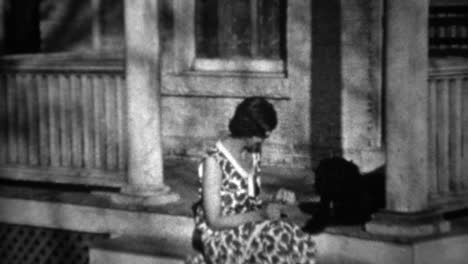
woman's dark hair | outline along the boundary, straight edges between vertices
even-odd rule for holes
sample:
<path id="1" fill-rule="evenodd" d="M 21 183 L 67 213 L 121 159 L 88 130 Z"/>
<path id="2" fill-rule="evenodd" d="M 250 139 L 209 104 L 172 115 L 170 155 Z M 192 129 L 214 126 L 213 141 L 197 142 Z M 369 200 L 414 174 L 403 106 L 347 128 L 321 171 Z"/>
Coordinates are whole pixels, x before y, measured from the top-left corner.
<path id="1" fill-rule="evenodd" d="M 273 130 L 277 124 L 277 117 L 276 112 L 272 104 L 262 97 L 249 97 L 242 101 L 237 107 L 234 115 L 229 124 L 229 128 L 232 137 L 237 138 L 259 137 L 264 138 L 267 136 L 267 132 Z"/>

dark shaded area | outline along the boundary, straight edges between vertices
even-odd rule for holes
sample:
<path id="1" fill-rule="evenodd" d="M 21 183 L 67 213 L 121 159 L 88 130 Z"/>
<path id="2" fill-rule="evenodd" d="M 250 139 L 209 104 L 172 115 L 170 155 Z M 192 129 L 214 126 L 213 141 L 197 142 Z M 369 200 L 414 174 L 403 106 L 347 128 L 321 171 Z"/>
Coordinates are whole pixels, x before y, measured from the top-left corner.
<path id="1" fill-rule="evenodd" d="M 41 51 L 46 52 L 56 52 L 69 51 L 78 48 L 92 48 L 92 28 L 93 14 L 91 8 L 90 2 L 86 1 L 60 1 L 48 0 L 41 3 L 41 20 L 36 23 L 43 23 L 45 29 L 41 33 L 41 37 L 42 41 L 41 46 Z"/>
<path id="2" fill-rule="evenodd" d="M 0 179 L 0 186 L 5 187 L 25 187 L 29 189 L 44 190 L 64 192 L 75 192 L 88 193 L 100 191 L 109 192 L 119 192 L 121 188 L 103 186 L 87 185 L 80 184 L 60 183 L 44 182 L 24 181 L 18 180 Z"/>
<path id="3" fill-rule="evenodd" d="M 468 4 L 463 5 L 448 5 L 444 6 L 440 5 L 434 5 L 430 6 L 429 19 L 429 55 L 437 57 L 454 56 L 459 56 L 468 57 Z"/>
<path id="4" fill-rule="evenodd" d="M 40 52 L 40 30 L 38 20 L 39 22 L 39 0 L 10 0 L 4 2 L 5 8 L 4 13 L 5 15 L 4 20 L 5 40 L 4 47 L 5 49 L 3 53 L 9 54 L 28 53 Z"/>
<path id="5" fill-rule="evenodd" d="M 339 157 L 332 157 L 321 161 L 315 172 L 316 178 L 315 180 L 317 193 L 320 197 L 320 203 L 300 204 L 300 209 L 307 213 L 312 214 L 312 218 L 305 224 L 304 230 L 310 233 L 316 233 L 328 226 L 353 225 L 359 225 L 363 224 L 371 219 L 371 215 L 378 210 L 383 208 L 385 204 L 385 187 L 384 170 L 381 168 L 371 173 L 365 175 L 361 175 L 357 166 L 351 162 Z"/>
<path id="6" fill-rule="evenodd" d="M 204 252 L 203 251 L 202 233 L 201 230 L 197 228 L 194 228 L 192 236 L 192 247 L 196 250 L 200 252 Z M 198 206 L 201 206 L 201 201 L 197 201 L 199 202 L 194 203 L 192 207 L 192 213 L 195 217 L 196 213 L 196 210 Z"/>
<path id="7" fill-rule="evenodd" d="M 456 219 L 467 218 L 468 216 L 468 208 L 464 208 L 466 209 L 462 209 L 448 212 L 443 215 L 444 217 L 444 219 L 452 221 Z"/>
<path id="8" fill-rule="evenodd" d="M 113 0 L 100 0 L 101 4 L 101 8 L 99 10 L 99 15 L 102 34 L 101 36 L 102 40 L 101 44 L 104 50 L 122 50 L 125 48 L 124 29 L 124 1 L 122 0 L 117 1 Z"/>
<path id="9" fill-rule="evenodd" d="M 3 54 L 16 54 L 49 52 L 89 51 L 96 48 L 101 51 L 110 50 L 117 50 L 122 51 L 124 47 L 124 34 L 123 1 L 101 0 L 98 9 L 94 11 L 90 1 L 58 0 L 7 0 L 4 5 L 4 15 L 5 34 Z"/>
<path id="10" fill-rule="evenodd" d="M 207 57 L 210 58 L 218 56 L 218 39 L 217 35 L 218 31 L 218 15 L 210 15 L 210 13 L 218 14 L 216 12 L 212 12 L 218 9 L 218 1 L 197 0 L 195 3 L 195 18 L 196 24 L 195 28 L 196 52 L 199 56 Z"/>
<path id="11" fill-rule="evenodd" d="M 248 0 L 236 1 L 204 0 L 199 0 L 195 2 L 195 31 L 196 51 L 197 57 L 206 58 L 235 58 L 242 57 L 249 58 L 284 59 L 286 48 L 286 13 L 287 9 L 285 0 L 261 0 L 253 2 Z M 251 4 L 256 2 L 256 7 Z"/>
<path id="12" fill-rule="evenodd" d="M 310 119 L 311 127 L 311 146 L 312 166 L 314 166 L 323 158 L 333 156 L 341 156 L 342 152 L 341 148 L 342 144 L 341 133 L 342 133 L 341 118 L 342 98 L 341 94 L 343 86 L 341 82 L 342 78 L 341 59 L 342 59 L 341 48 L 341 11 L 340 1 L 336 0 L 331 0 L 327 1 L 312 1 L 312 63 L 311 72 L 312 78 Z"/>

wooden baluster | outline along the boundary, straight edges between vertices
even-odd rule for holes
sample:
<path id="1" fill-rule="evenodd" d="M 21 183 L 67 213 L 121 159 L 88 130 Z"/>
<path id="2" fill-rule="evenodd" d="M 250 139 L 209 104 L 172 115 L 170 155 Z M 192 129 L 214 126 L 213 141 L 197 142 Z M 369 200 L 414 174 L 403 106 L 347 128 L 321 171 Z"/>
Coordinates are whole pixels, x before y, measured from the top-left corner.
<path id="1" fill-rule="evenodd" d="M 468 27 L 464 25 L 460 25 L 459 30 L 459 36 L 462 38 L 468 38 Z"/>
<path id="2" fill-rule="evenodd" d="M 437 154 L 436 155 L 437 147 L 437 110 L 437 95 L 436 91 L 437 87 L 437 80 L 433 78 L 429 80 L 429 107 L 430 111 L 429 116 L 430 120 L 429 125 L 429 163 L 430 169 L 429 167 L 430 179 L 430 188 L 429 192 L 431 196 L 436 195 L 438 189 L 438 185 L 437 176 L 438 178 L 437 169 L 437 158 L 436 160 Z"/>
<path id="3" fill-rule="evenodd" d="M 8 106 L 7 97 L 7 83 L 5 74 L 0 74 L 0 164 L 6 164 L 8 159 L 8 131 L 7 133 L 8 127 L 8 115 L 7 104 Z"/>
<path id="4" fill-rule="evenodd" d="M 28 156 L 27 139 L 28 135 L 27 116 L 27 102 L 26 98 L 27 86 L 26 80 L 24 74 L 17 74 L 15 80 L 17 84 L 17 90 L 18 88 L 17 97 L 17 104 L 16 102 L 17 110 L 17 120 L 16 127 L 18 147 L 18 155 L 19 161 L 18 159 L 19 164 L 24 165 L 28 165 Z"/>
<path id="5" fill-rule="evenodd" d="M 28 138 L 27 142 L 28 150 L 29 165 L 35 166 L 39 166 L 39 154 L 38 156 L 39 148 L 39 140 L 38 133 L 39 135 L 38 112 L 38 85 L 36 82 L 35 76 L 31 74 L 27 74 L 25 77 L 26 88 L 27 114 L 28 121 L 27 122 L 28 134 Z"/>
<path id="6" fill-rule="evenodd" d="M 461 101 L 462 97 L 461 88 L 461 79 L 456 77 L 452 80 L 450 89 L 451 93 L 450 104 L 451 109 L 450 116 L 450 133 L 451 131 L 450 140 L 450 152 L 451 156 L 450 163 L 450 190 L 456 192 L 460 190 L 461 184 L 461 156 L 462 128 L 461 124 L 462 112 Z"/>
<path id="7" fill-rule="evenodd" d="M 450 116 L 449 107 L 449 88 L 447 79 L 441 79 L 440 85 L 437 90 L 438 106 L 438 112 L 437 117 L 439 130 L 438 139 L 438 186 L 439 194 L 444 195 L 448 193 L 449 189 L 449 160 L 448 158 L 450 154 L 449 151 L 449 120 Z"/>
<path id="8" fill-rule="evenodd" d="M 83 122 L 83 141 L 84 139 L 83 145 L 84 167 L 88 169 L 94 167 L 93 156 L 94 152 L 93 151 L 93 113 L 94 109 L 93 98 L 93 88 L 90 79 L 90 75 L 82 75 L 81 78 L 82 93 L 81 98 Z"/>
<path id="9" fill-rule="evenodd" d="M 59 131 L 60 123 L 59 125 L 60 117 L 59 113 L 60 111 L 60 103 L 59 84 L 57 75 L 47 75 L 47 84 L 49 88 L 49 124 L 49 136 L 51 167 L 60 167 L 60 143 L 59 138 L 60 136 Z"/>
<path id="10" fill-rule="evenodd" d="M 93 125 L 94 131 L 93 130 L 94 136 L 94 154 L 95 152 L 94 162 L 95 168 L 102 168 L 102 133 L 101 135 L 103 129 L 101 125 L 101 116 L 102 112 L 101 109 L 103 104 L 102 101 L 102 83 L 99 76 L 94 76 L 93 81 L 93 106 L 94 114 L 93 112 L 94 121 Z"/>
<path id="11" fill-rule="evenodd" d="M 109 104 L 110 97 L 108 87 L 110 85 L 109 80 L 109 76 L 103 74 L 102 79 L 102 85 L 101 90 L 102 88 L 103 102 L 103 116 L 102 122 L 103 126 L 102 129 L 105 133 L 102 133 L 103 145 L 104 146 L 103 151 L 103 169 L 109 170 L 109 154 L 111 137 L 110 132 L 111 134 L 111 129 L 109 121 L 109 117 L 110 113 Z"/>
<path id="12" fill-rule="evenodd" d="M 38 83 L 39 109 L 38 113 L 39 125 L 39 148 L 40 146 L 39 155 L 40 164 L 42 167 L 46 167 L 50 165 L 50 140 L 49 136 L 50 132 L 49 121 L 49 108 L 52 107 L 48 98 L 50 92 L 46 82 L 47 77 L 37 73 L 36 78 L 36 82 Z"/>
<path id="13" fill-rule="evenodd" d="M 439 26 L 439 40 L 445 39 L 446 37 L 446 30 L 444 26 Z M 442 44 L 439 44 L 439 50 L 443 52 L 445 52 L 443 51 L 447 49 L 445 42 L 446 43 L 445 41 L 441 41 Z"/>
<path id="14" fill-rule="evenodd" d="M 124 171 L 127 167 L 127 144 L 126 139 L 127 141 L 126 132 L 126 121 L 125 123 L 126 118 L 125 114 L 126 112 L 124 99 L 125 97 L 123 95 L 125 91 L 124 89 L 125 85 L 124 79 L 122 75 L 118 75 L 116 86 L 116 92 L 117 124 L 117 130 L 118 136 L 117 134 L 118 150 L 118 167 L 120 171 Z"/>
<path id="15" fill-rule="evenodd" d="M 72 149 L 71 147 L 72 161 L 72 166 L 75 168 L 81 168 L 83 163 L 82 148 L 82 137 L 81 108 L 80 106 L 81 102 L 80 98 L 81 92 L 82 87 L 80 86 L 79 77 L 76 73 L 69 76 L 70 88 L 70 93 L 71 101 L 69 106 L 71 110 L 71 141 Z"/>
<path id="16" fill-rule="evenodd" d="M 70 103 L 70 90 L 69 79 L 60 73 L 59 77 L 60 111 L 60 148 L 61 150 L 60 154 L 61 158 L 61 166 L 65 167 L 69 167 L 71 163 L 71 151 L 70 114 L 70 109 L 69 111 Z"/>
<path id="17" fill-rule="evenodd" d="M 462 177 L 463 179 L 462 186 L 465 191 L 468 190 L 468 77 L 467 79 L 466 77 L 462 79 L 462 103 L 463 123 L 462 121 L 463 127 L 463 131 L 462 135 L 463 139 L 462 148 L 463 148 L 462 153 L 463 157 L 462 164 L 462 170 L 463 174 Z"/>
<path id="18" fill-rule="evenodd" d="M 7 107 L 8 129 L 8 164 L 16 164 L 18 160 L 18 149 L 17 140 L 18 134 L 16 130 L 17 106 L 16 108 L 17 100 L 17 91 L 18 93 L 17 86 L 15 80 L 15 74 L 7 74 L 7 103 L 8 103 Z"/>
<path id="19" fill-rule="evenodd" d="M 116 124 L 115 119 L 116 112 L 115 107 L 115 88 L 116 90 L 115 80 L 113 75 L 106 76 L 104 81 L 105 87 L 105 108 L 106 132 L 106 169 L 111 170 L 116 170 L 116 159 L 115 150 L 116 152 L 115 144 L 116 140 L 115 125 Z"/>
<path id="20" fill-rule="evenodd" d="M 100 83 L 99 90 L 99 108 L 98 115 L 100 126 L 99 132 L 100 136 L 100 142 L 99 147 L 101 155 L 100 154 L 101 162 L 101 169 L 105 170 L 107 167 L 107 139 L 108 135 L 106 119 L 106 90 L 105 83 L 106 75 L 99 75 L 99 82 Z"/>

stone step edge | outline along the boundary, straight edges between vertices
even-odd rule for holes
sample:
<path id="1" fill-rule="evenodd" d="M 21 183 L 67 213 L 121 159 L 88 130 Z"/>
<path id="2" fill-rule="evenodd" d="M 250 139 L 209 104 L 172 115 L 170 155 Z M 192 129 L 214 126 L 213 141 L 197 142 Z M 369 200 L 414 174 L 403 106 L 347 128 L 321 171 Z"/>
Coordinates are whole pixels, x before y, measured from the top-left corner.
<path id="1" fill-rule="evenodd" d="M 128 235 L 120 235 L 122 236 L 97 241 L 93 242 L 89 247 L 91 251 L 101 250 L 114 252 L 125 253 L 158 257 L 162 257 L 182 260 L 191 255 L 195 255 L 199 252 L 194 249 L 192 241 L 191 242 L 192 236 L 190 235 L 188 239 L 179 239 L 163 237 L 155 237 Z"/>

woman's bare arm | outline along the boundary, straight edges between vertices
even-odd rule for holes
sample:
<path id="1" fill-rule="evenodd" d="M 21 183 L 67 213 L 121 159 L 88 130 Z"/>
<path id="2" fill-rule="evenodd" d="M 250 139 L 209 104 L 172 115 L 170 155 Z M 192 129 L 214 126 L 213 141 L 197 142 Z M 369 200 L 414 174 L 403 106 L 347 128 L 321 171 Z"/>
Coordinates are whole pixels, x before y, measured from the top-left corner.
<path id="1" fill-rule="evenodd" d="M 267 219 L 267 214 L 266 210 L 257 211 L 235 215 L 225 216 L 221 216 L 221 202 L 220 191 L 222 179 L 222 172 L 216 160 L 212 157 L 208 157 L 204 162 L 203 177 L 203 204 L 208 224 L 214 229 L 222 229 L 235 227 L 248 222 L 260 221 Z"/>

